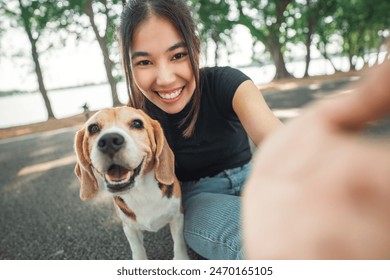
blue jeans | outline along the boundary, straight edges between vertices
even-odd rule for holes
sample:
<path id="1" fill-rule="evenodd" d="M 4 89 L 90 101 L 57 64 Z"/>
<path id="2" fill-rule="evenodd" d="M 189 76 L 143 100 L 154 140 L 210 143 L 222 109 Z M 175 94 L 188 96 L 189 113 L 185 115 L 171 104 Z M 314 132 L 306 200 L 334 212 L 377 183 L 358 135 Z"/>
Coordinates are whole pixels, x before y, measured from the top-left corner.
<path id="1" fill-rule="evenodd" d="M 226 170 L 212 177 L 208 177 L 195 181 L 191 181 L 182 183 L 182 190 L 184 213 L 184 236 L 187 243 L 196 253 L 208 259 L 244 259 L 244 254 L 241 243 L 240 230 L 240 199 L 241 190 L 250 170 L 251 164 L 249 163 L 240 167 Z"/>

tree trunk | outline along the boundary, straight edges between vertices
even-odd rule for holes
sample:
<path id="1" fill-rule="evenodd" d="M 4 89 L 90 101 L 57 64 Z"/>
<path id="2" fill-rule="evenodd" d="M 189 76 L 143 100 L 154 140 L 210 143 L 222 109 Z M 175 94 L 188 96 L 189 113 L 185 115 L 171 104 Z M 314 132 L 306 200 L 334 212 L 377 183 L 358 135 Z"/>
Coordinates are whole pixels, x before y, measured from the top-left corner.
<path id="1" fill-rule="evenodd" d="M 375 65 L 379 64 L 379 58 L 382 45 L 386 44 L 386 36 L 385 38 L 382 34 L 380 42 L 377 47 L 377 52 L 375 61 L 373 65 Z"/>
<path id="2" fill-rule="evenodd" d="M 112 73 L 113 65 L 113 64 L 109 57 L 109 52 L 108 48 L 106 44 L 102 44 L 101 46 L 104 58 L 104 63 L 107 76 L 111 91 L 112 95 L 113 102 L 113 106 L 118 106 L 122 105 L 120 101 L 119 100 L 117 90 L 117 83 Z"/>
<path id="3" fill-rule="evenodd" d="M 214 62 L 215 66 L 218 66 L 219 54 L 218 33 L 217 35 L 214 31 L 211 36 L 212 39 L 215 45 L 214 58 Z"/>
<path id="4" fill-rule="evenodd" d="M 94 15 L 92 5 L 92 0 L 87 1 L 85 10 L 87 15 L 89 19 L 93 30 L 102 52 L 104 60 L 104 64 L 107 77 L 110 86 L 112 97 L 114 107 L 122 105 L 119 100 L 117 90 L 117 86 L 116 88 L 117 83 L 112 73 L 113 68 L 113 64 L 109 56 L 109 50 L 107 44 L 106 36 L 100 36 L 98 29 L 94 20 Z M 107 22 L 110 19 L 106 18 Z"/>
<path id="5" fill-rule="evenodd" d="M 312 38 L 315 22 L 315 20 L 311 12 L 311 6 L 310 8 L 311 3 L 310 0 L 307 0 L 307 6 L 309 11 L 307 24 L 308 30 L 307 34 L 306 35 L 306 43 L 305 41 L 306 49 L 306 64 L 305 68 L 304 77 L 308 77 L 309 76 L 309 72 L 308 74 L 311 58 L 311 46 Z"/>
<path id="6" fill-rule="evenodd" d="M 350 64 L 349 71 L 351 71 L 355 70 L 355 66 L 353 60 L 353 58 L 352 43 L 349 37 L 347 37 L 343 39 L 346 40 L 347 44 L 348 47 L 347 52 L 349 63 Z M 344 48 L 345 50 L 345 47 Z"/>
<path id="7" fill-rule="evenodd" d="M 218 42 L 215 42 L 216 47 L 215 50 L 214 56 L 215 66 L 218 66 L 219 54 L 219 46 Z"/>
<path id="8" fill-rule="evenodd" d="M 312 35 L 311 33 L 311 29 L 309 26 L 309 30 L 306 36 L 306 51 L 305 64 L 305 68 L 304 77 L 308 77 L 309 75 L 309 69 L 311 58 L 311 39 Z"/>
<path id="9" fill-rule="evenodd" d="M 335 72 L 339 72 L 341 71 L 337 69 L 332 60 L 328 55 L 326 49 L 326 44 L 324 44 L 324 50 L 322 51 L 320 51 L 324 58 L 328 61 L 329 61 Z"/>
<path id="10" fill-rule="evenodd" d="M 348 53 L 348 58 L 350 66 L 349 69 L 349 71 L 355 70 L 353 62 L 353 57 L 349 54 Z"/>
<path id="11" fill-rule="evenodd" d="M 387 41 L 386 45 L 387 47 L 387 52 L 386 59 L 390 59 L 390 38 L 388 38 Z"/>
<path id="12" fill-rule="evenodd" d="M 292 2 L 292 0 L 281 0 L 278 5 L 276 9 L 276 16 L 277 20 L 276 24 L 272 24 L 269 28 L 268 36 L 262 32 L 255 26 L 253 24 L 250 17 L 246 16 L 243 10 L 243 6 L 241 5 L 241 1 L 238 1 L 238 8 L 240 16 L 238 21 L 243 25 L 248 27 L 252 35 L 253 36 L 262 42 L 263 42 L 267 49 L 270 53 L 273 61 L 276 68 L 275 80 L 285 78 L 289 78 L 293 77 L 287 70 L 285 65 L 285 61 L 283 56 L 281 44 L 279 42 L 279 34 L 280 36 L 279 28 L 283 18 L 283 14 L 288 4 Z"/>
<path id="13" fill-rule="evenodd" d="M 270 48 L 269 49 L 276 68 L 276 74 L 274 78 L 275 80 L 280 79 L 293 77 L 287 70 L 282 50 L 282 47 L 279 41 L 280 34 L 279 29 L 284 19 L 283 14 L 289 4 L 293 0 L 281 0 L 276 7 L 276 23 L 271 25 L 269 34 L 267 37 L 268 44 Z"/>
<path id="14" fill-rule="evenodd" d="M 35 66 L 35 70 L 37 77 L 39 87 L 39 91 L 41 92 L 48 114 L 48 118 L 51 119 L 55 119 L 55 118 L 50 101 L 48 97 L 47 91 L 44 84 L 43 77 L 39 61 L 39 56 L 37 51 L 36 48 L 35 42 L 31 42 L 32 46 L 32 55 Z"/>
<path id="15" fill-rule="evenodd" d="M 55 118 L 50 101 L 48 97 L 47 91 L 44 84 L 43 76 L 39 60 L 39 55 L 36 46 L 36 39 L 34 39 L 32 34 L 31 27 L 28 22 L 26 18 L 23 18 L 23 24 L 31 45 L 31 54 L 34 62 L 35 68 L 35 72 L 37 76 L 38 86 L 44 100 L 45 105 L 47 110 L 48 116 L 49 119 L 53 119 Z M 19 0 L 19 5 L 22 12 L 23 13 L 25 12 L 25 8 L 22 4 L 21 0 Z"/>
<path id="16" fill-rule="evenodd" d="M 276 73 L 274 79 L 275 80 L 286 78 L 290 78 L 293 77 L 287 70 L 284 59 L 280 44 L 277 37 L 276 39 L 271 33 L 268 37 L 267 43 L 266 45 L 270 53 L 275 65 L 276 69 Z"/>

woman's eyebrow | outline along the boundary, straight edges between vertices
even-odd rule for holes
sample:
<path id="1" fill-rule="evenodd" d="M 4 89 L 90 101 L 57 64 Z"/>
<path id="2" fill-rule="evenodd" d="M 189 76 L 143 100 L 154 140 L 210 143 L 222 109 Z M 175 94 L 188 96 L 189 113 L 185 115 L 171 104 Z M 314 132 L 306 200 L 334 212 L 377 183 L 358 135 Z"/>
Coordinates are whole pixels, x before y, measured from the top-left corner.
<path id="1" fill-rule="evenodd" d="M 183 47 L 187 47 L 184 41 L 182 41 L 173 45 L 166 50 L 166 52 L 171 52 L 179 48 Z M 136 51 L 138 52 L 134 52 L 131 56 L 131 59 L 133 59 L 137 57 L 140 57 L 151 56 L 151 54 L 147 52 L 141 51 Z"/>
<path id="2" fill-rule="evenodd" d="M 139 51 L 137 52 L 132 53 L 131 58 L 132 59 L 137 58 L 135 57 L 149 56 L 151 55 L 147 52 Z"/>
<path id="3" fill-rule="evenodd" d="M 175 49 L 183 47 L 187 47 L 184 41 L 180 41 L 182 42 L 179 42 L 175 44 L 168 48 L 166 52 L 170 52 L 175 50 Z"/>

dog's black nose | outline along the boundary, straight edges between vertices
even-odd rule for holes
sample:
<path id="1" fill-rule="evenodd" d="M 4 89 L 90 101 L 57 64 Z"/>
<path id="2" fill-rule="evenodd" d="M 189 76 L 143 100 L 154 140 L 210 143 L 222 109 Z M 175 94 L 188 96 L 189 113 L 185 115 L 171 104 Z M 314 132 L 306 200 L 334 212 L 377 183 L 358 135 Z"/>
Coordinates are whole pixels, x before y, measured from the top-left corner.
<path id="1" fill-rule="evenodd" d="M 109 133 L 104 135 L 99 139 L 98 143 L 98 147 L 100 151 L 111 156 L 112 156 L 124 146 L 125 140 L 123 136 L 117 133 Z"/>

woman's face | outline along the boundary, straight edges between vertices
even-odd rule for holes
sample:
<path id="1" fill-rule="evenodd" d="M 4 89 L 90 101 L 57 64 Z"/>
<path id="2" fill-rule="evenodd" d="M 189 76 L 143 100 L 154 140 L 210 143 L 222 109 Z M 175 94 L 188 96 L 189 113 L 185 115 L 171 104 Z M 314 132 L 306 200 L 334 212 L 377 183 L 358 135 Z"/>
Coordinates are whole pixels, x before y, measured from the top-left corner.
<path id="1" fill-rule="evenodd" d="M 160 17 L 152 16 L 140 24 L 134 31 L 131 56 L 133 77 L 136 85 L 145 97 L 161 109 L 167 113 L 172 114 L 180 112 L 190 100 L 196 87 L 195 79 L 192 70 L 186 46 L 182 37 L 170 22 Z"/>

